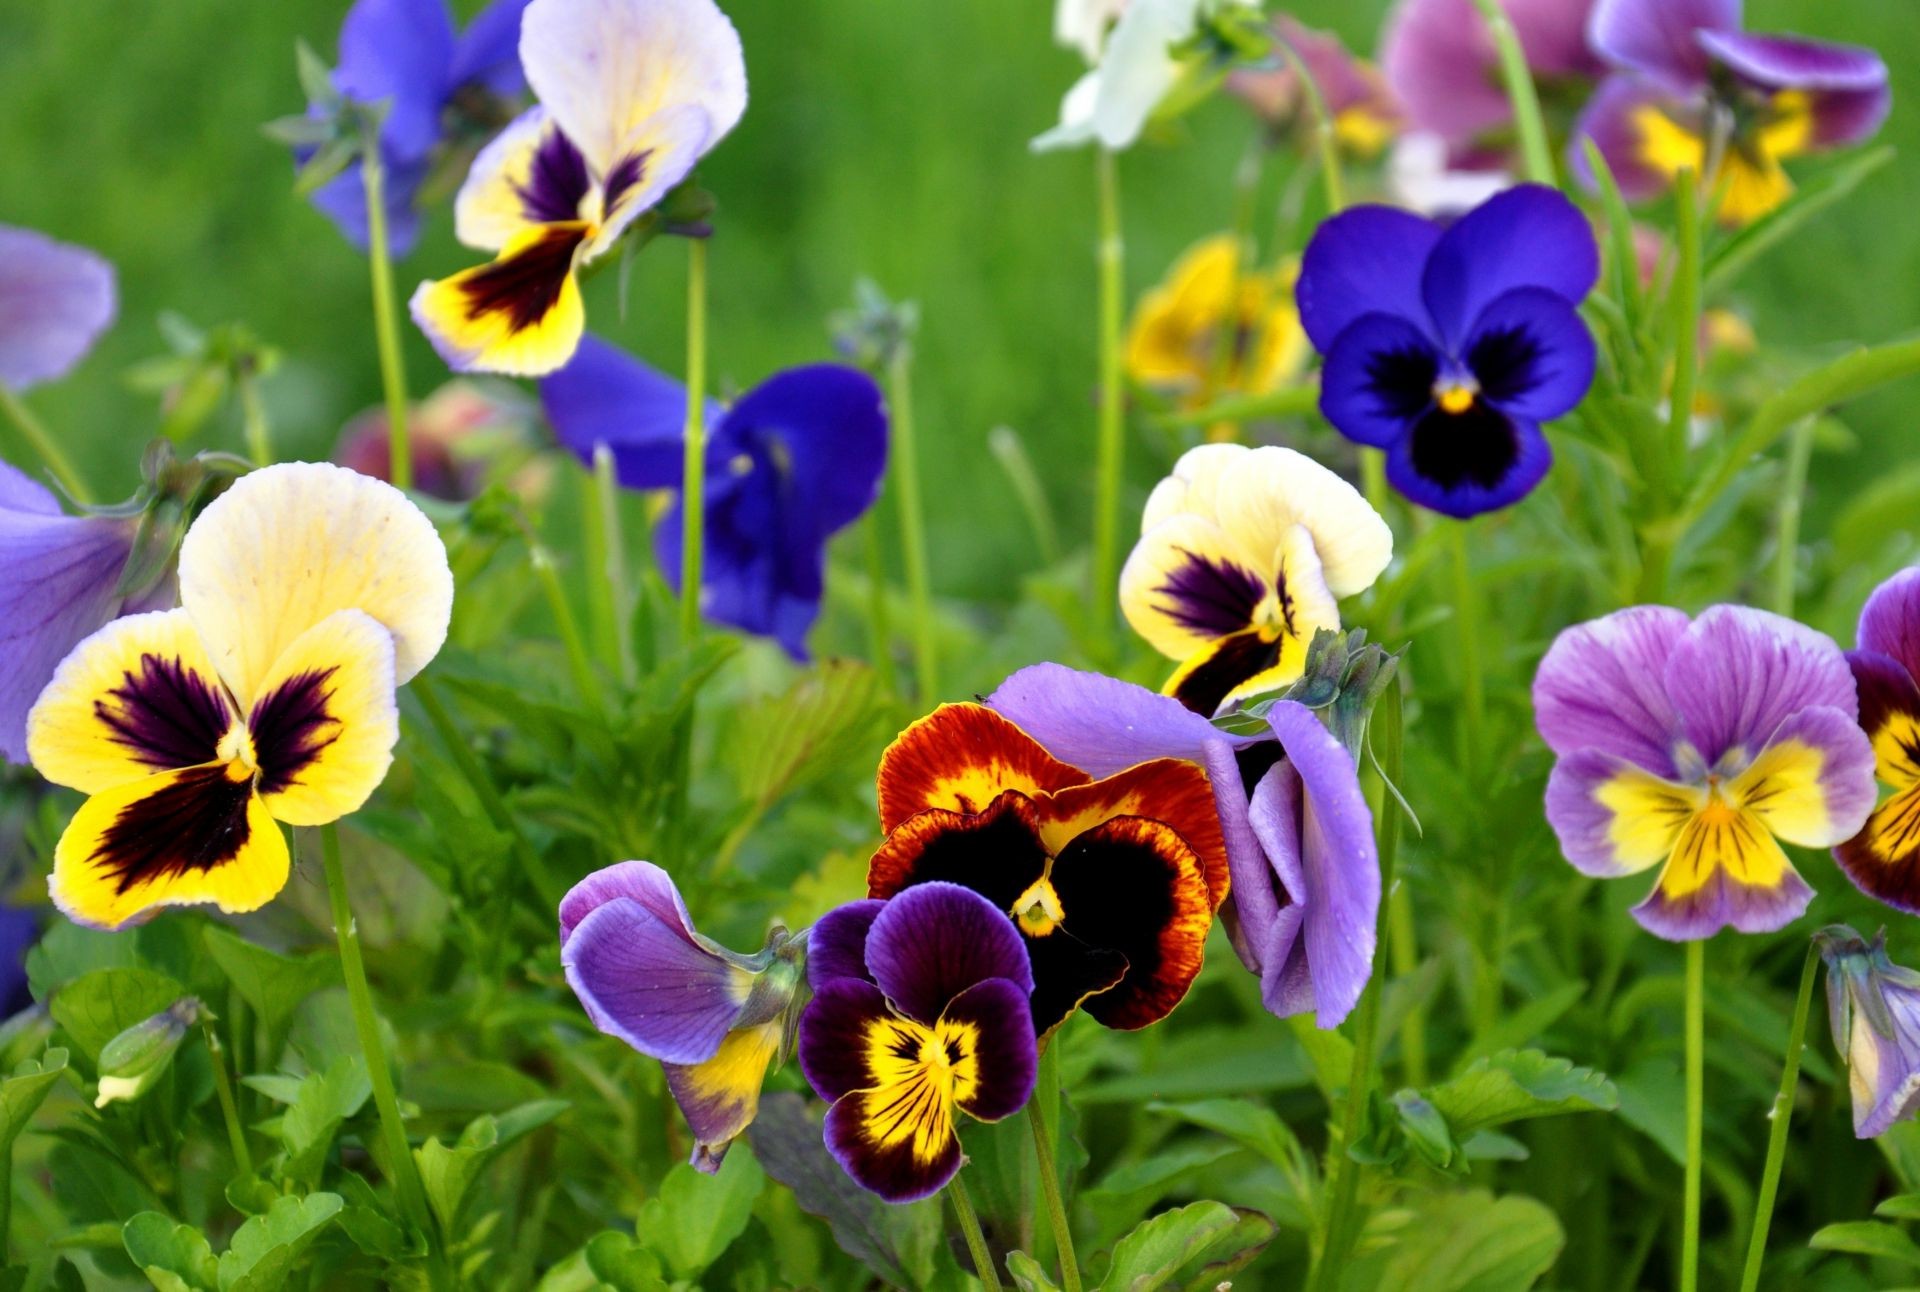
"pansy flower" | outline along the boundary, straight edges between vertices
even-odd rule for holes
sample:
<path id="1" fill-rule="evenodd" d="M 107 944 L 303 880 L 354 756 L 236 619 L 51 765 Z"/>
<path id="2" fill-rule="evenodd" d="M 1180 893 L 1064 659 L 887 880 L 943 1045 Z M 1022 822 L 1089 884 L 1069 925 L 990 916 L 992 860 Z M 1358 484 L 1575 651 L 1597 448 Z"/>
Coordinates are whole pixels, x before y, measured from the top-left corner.
<path id="1" fill-rule="evenodd" d="M 877 496 L 887 460 L 888 419 L 880 389 L 869 376 L 849 366 L 822 364 L 789 369 L 758 385 L 729 407 L 708 403 L 702 616 L 777 640 L 796 658 L 806 658 L 806 639 L 824 595 L 825 548 L 832 535 L 865 513 Z M 540 383 L 542 401 L 558 438 L 588 465 L 600 443 L 611 449 L 619 483 L 635 489 L 678 489 L 682 482 L 686 389 L 608 343 L 588 337 L 567 367 Z M 661 517 L 654 534 L 658 568 L 678 593 L 683 506 L 677 503 Z"/>
<path id="2" fill-rule="evenodd" d="M 1056 0 L 1054 20 L 1054 35 L 1057 44 L 1079 51 L 1090 65 L 1098 62 L 1110 28 L 1127 8 L 1128 0 Z"/>
<path id="3" fill-rule="evenodd" d="M 473 499 L 485 485 L 490 467 L 500 459 L 530 456 L 534 447 L 528 434 L 535 419 L 531 405 L 503 382 L 487 385 L 456 378 L 413 405 L 408 418 L 413 487 L 417 492 L 455 503 Z M 368 409 L 348 422 L 335 443 L 334 461 L 376 479 L 391 480 L 391 438 L 387 411 L 381 406 Z M 513 481 L 514 491 L 524 497 L 541 493 L 545 473 L 537 463 L 524 468 Z"/>
<path id="4" fill-rule="evenodd" d="M 33 1003 L 25 966 L 25 957 L 40 937 L 41 914 L 31 908 L 15 906 L 0 896 L 0 1024 Z"/>
<path id="5" fill-rule="evenodd" d="M 499 253 L 493 262 L 418 287 L 411 301 L 413 317 L 452 368 L 529 376 L 552 372 L 572 357 L 584 330 L 584 309 L 576 271 L 612 250 L 629 225 L 690 175 L 696 163 L 730 131 L 746 107 L 746 77 L 739 36 L 712 0 L 531 0 L 524 13 L 519 56 L 538 101 L 478 155 L 456 201 L 456 234 L 465 245 Z"/>
<path id="6" fill-rule="evenodd" d="M 1337 601 L 1369 587 L 1392 558 L 1392 532 L 1354 487 L 1311 459 L 1288 448 L 1215 444 L 1189 450 L 1153 491 L 1143 513 L 1142 534 L 1122 571 L 1119 596 L 1126 619 L 1157 651 L 1181 663 L 1164 689 L 1204 717 L 1240 699 L 1287 685 L 1300 678 L 1315 631 L 1339 627 Z"/>
<path id="7" fill-rule="evenodd" d="M 336 90 L 348 102 L 384 106 L 378 141 L 384 177 L 383 194 L 390 250 L 405 255 L 418 239 L 420 194 L 447 149 L 476 133 L 491 133 L 513 110 L 509 103 L 525 91 L 517 50 L 524 0 L 495 0 L 458 34 L 446 0 L 357 0 L 341 24 L 338 65 L 331 76 Z M 357 249 L 366 250 L 370 238 L 362 169 L 352 166 L 314 191 L 310 200 Z"/>
<path id="8" fill-rule="evenodd" d="M 1163 758 L 1143 761 L 1098 779 L 1055 758 L 1010 720 L 980 704 L 948 704 L 912 725 L 883 754 L 877 780 L 881 825 L 888 835 L 868 865 L 869 897 L 888 899 L 918 884 L 941 880 L 971 887 L 1012 918 L 1028 948 L 1034 976 L 1033 1021 L 1040 1034 L 1048 1033 L 1079 1005 L 1105 1026 L 1131 1030 L 1155 1023 L 1178 1005 L 1198 973 L 1213 913 L 1226 898 L 1231 878 L 1207 773 L 1191 762 Z"/>
<path id="9" fill-rule="evenodd" d="M 281 890 L 289 874 L 289 851 L 278 823 L 320 826 L 359 808 L 386 775 L 399 730 L 395 689 L 427 664 L 445 640 L 454 592 L 445 550 L 431 523 L 399 490 L 334 465 L 297 463 L 272 466 L 243 477 L 203 511 L 186 535 L 179 556 L 180 609 L 120 617 L 82 642 L 58 669 L 27 718 L 27 751 L 42 776 L 89 796 L 57 843 L 49 891 L 56 906 L 80 924 L 121 928 L 163 905 L 213 903 L 229 913 L 258 909 Z"/>
<path id="10" fill-rule="evenodd" d="M 1322 96 L 1338 142 L 1349 153 L 1362 157 L 1376 157 L 1399 130 L 1403 118 L 1399 106 L 1378 69 L 1352 54 L 1336 34 L 1310 29 L 1288 14 L 1277 14 L 1271 24 L 1274 36 L 1296 55 Z M 1228 75 L 1226 88 L 1249 106 L 1273 130 L 1295 123 L 1313 124 L 1299 78 L 1290 64 L 1276 53 L 1264 67 L 1238 69 Z"/>
<path id="11" fill-rule="evenodd" d="M 1875 1138 L 1920 1111 L 1920 973 L 1892 963 L 1886 952 L 1884 929 L 1869 943 L 1850 927 L 1836 924 L 1814 935 L 1827 968 L 1828 1013 L 1835 1047 L 1847 1065 L 1857 1138 Z"/>
<path id="12" fill-rule="evenodd" d="M 35 231 L 0 225 L 0 385 L 17 392 L 64 375 L 83 358 L 114 318 L 118 307 L 113 267 L 89 250 L 55 241 Z"/>
<path id="13" fill-rule="evenodd" d="M 1719 217 L 1728 224 L 1747 224 L 1781 205 L 1794 189 L 1781 161 L 1800 155 L 1861 142 L 1876 132 L 1890 110 L 1891 94 L 1886 63 L 1871 49 L 1741 30 L 1741 0 L 1598 0 L 1591 25 L 1592 44 L 1618 71 L 1604 82 L 1582 114 L 1569 157 L 1576 173 L 1592 182 L 1582 141 L 1589 138 L 1597 145 L 1624 194 L 1637 200 L 1662 193 L 1683 169 L 1700 176 L 1711 158 L 1717 165 L 1706 181 L 1717 194 Z"/>
<path id="14" fill-rule="evenodd" d="M 808 973 L 814 996 L 800 1019 L 798 1057 L 814 1091 L 831 1103 L 824 1129 L 827 1148 L 855 1181 L 891 1204 L 930 1197 L 952 1179 L 962 1163 L 957 1114 L 992 1123 L 1020 1111 L 1031 1095 L 1037 1075 L 1038 1051 L 1028 997 L 1035 984 L 1026 946 L 1005 914 L 984 897 L 958 884 L 938 882 L 912 888 L 889 901 L 855 902 L 829 913 L 811 931 Z"/>
<path id="15" fill-rule="evenodd" d="M 733 952 L 697 932 L 672 878 L 659 865 L 630 860 L 597 871 L 569 890 L 558 907 L 561 956 L 566 978 L 596 1028 L 661 1062 L 671 1091 L 695 1135 L 692 1164 L 706 1172 L 717 1170 L 728 1147 L 754 1121 L 767 1068 L 783 1053 L 800 974 L 796 962 L 806 945 L 777 928 L 762 951 L 750 956 Z"/>
<path id="16" fill-rule="evenodd" d="M 1728 926 L 1749 933 L 1777 930 L 1802 914 L 1813 894 L 1778 843 L 1828 848 L 1857 833 L 1874 805 L 1873 750 L 1858 726 L 1854 683 L 1840 649 L 1821 634 L 1778 615 L 1722 604 L 1693 619 L 1670 607 L 1638 606 L 1562 631 L 1540 665 L 1532 688 L 1537 727 L 1558 760 L 1548 782 L 1545 811 L 1568 861 L 1589 876 L 1612 877 L 1661 868 L 1652 892 L 1632 913 L 1657 936 L 1677 941 L 1703 939 Z"/>
<path id="17" fill-rule="evenodd" d="M 1573 409 L 1586 394 L 1595 372 L 1596 346 L 1577 310 L 1598 275 L 1598 249 L 1587 219 L 1558 190 L 1527 184 L 1499 193 L 1450 226 L 1384 206 L 1354 207 L 1319 226 L 1305 253 L 1297 292 L 1304 328 L 1325 360 L 1319 408 L 1348 439 L 1386 451 L 1388 480 L 1411 501 L 1449 516 L 1468 517 L 1507 506 L 1526 495 L 1545 476 L 1553 458 L 1541 425 Z"/>
<path id="18" fill-rule="evenodd" d="M 1207 768 L 1230 869 L 1231 892 L 1221 914 L 1237 956 L 1261 979 L 1263 1004 L 1279 1017 L 1313 1011 L 1320 1028 L 1337 1027 L 1352 1010 L 1371 975 L 1381 886 L 1372 817 L 1359 783 L 1355 759 L 1309 709 L 1283 699 L 1268 712 L 1266 733 L 1231 735 L 1171 699 L 1121 680 L 1042 663 L 1012 674 L 986 702 L 1040 742 L 1050 754 L 1095 776 L 1110 776 L 1155 759 L 1185 759 Z"/>
<path id="19" fill-rule="evenodd" d="M 1297 262 L 1272 271 L 1243 263 L 1244 253 L 1236 237 L 1220 233 L 1184 251 L 1161 284 L 1143 296 L 1130 327 L 1124 355 L 1128 373 L 1139 384 L 1170 392 L 1186 407 L 1203 407 L 1223 393 L 1262 394 L 1299 375 L 1310 352 L 1292 298 Z"/>
<path id="20" fill-rule="evenodd" d="M 1858 622 L 1857 649 L 1846 656 L 1858 689 L 1860 723 L 1872 743 L 1878 780 L 1893 789 L 1893 795 L 1870 816 L 1862 830 L 1833 851 L 1842 870 L 1867 894 L 1908 913 L 1920 913 L 1920 682 L 1920 569 L 1907 569 L 1887 580 L 1869 597 Z"/>

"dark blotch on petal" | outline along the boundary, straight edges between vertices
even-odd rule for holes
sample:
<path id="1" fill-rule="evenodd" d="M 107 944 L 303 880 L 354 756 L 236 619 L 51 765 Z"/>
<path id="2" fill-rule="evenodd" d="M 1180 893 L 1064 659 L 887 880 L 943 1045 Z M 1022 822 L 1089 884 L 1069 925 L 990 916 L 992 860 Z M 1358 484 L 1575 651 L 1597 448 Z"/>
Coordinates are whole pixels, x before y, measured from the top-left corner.
<path id="1" fill-rule="evenodd" d="M 1452 490 L 1468 484 L 1490 490 L 1501 484 L 1520 458 L 1520 443 L 1510 419 L 1479 398 L 1466 410 L 1455 415 L 1434 407 L 1418 419 L 1412 431 L 1411 458 L 1414 470 L 1443 489 Z"/>
<path id="2" fill-rule="evenodd" d="M 1129 963 L 1123 953 L 1091 946 L 1060 926 L 1041 938 L 1024 935 L 1036 982 L 1030 1005 L 1035 1035 L 1044 1036 L 1064 1021 L 1081 1002 L 1113 988 L 1127 973 Z"/>
<path id="3" fill-rule="evenodd" d="M 590 189 L 591 181 L 584 157 L 565 135 L 557 129 L 549 132 L 536 149 L 525 185 L 515 185 L 526 219 L 536 223 L 559 223 L 580 220 L 579 204 Z"/>
<path id="4" fill-rule="evenodd" d="M 1474 341 L 1467 355 L 1467 364 L 1479 385 L 1482 397 L 1495 404 L 1522 398 L 1538 386 L 1540 378 L 1538 367 L 1541 351 L 1537 339 L 1526 328 L 1514 326 L 1481 333 Z"/>
<path id="5" fill-rule="evenodd" d="M 1366 367 L 1369 384 L 1379 401 L 1381 415 L 1410 419 L 1418 416 L 1432 403 L 1432 389 L 1438 375 L 1438 362 L 1432 352 L 1410 349 L 1386 349 L 1369 356 Z"/>
<path id="6" fill-rule="evenodd" d="M 641 183 L 645 175 L 648 160 L 651 154 L 648 150 L 626 155 L 615 165 L 606 178 L 603 206 L 606 212 L 614 211 L 624 196 Z"/>
<path id="7" fill-rule="evenodd" d="M 1048 858 L 1030 799 L 1010 790 L 998 796 L 982 814 L 969 815 L 938 809 L 922 812 L 894 830 L 873 857 L 869 870 L 869 895 L 888 899 L 913 884 L 942 880 L 966 887 L 987 898 L 998 910 L 1010 912 L 1016 900 L 1044 873 Z"/>
<path id="8" fill-rule="evenodd" d="M 542 231 L 542 236 L 511 256 L 488 264 L 460 281 L 459 289 L 467 299 L 467 317 L 477 319 L 491 313 L 507 313 L 516 332 L 536 324 L 555 306 L 571 272 L 575 251 L 585 237 L 586 225 L 578 223 L 552 225 Z"/>
<path id="9" fill-rule="evenodd" d="M 1233 690 L 1253 677 L 1277 664 L 1282 648 L 1281 639 L 1268 640 L 1259 632 L 1249 630 L 1223 638 L 1203 661 L 1184 672 L 1172 693 L 1185 707 L 1210 718 Z"/>
<path id="10" fill-rule="evenodd" d="M 123 673 L 123 683 L 108 693 L 111 700 L 95 701 L 96 716 L 113 732 L 112 741 L 128 749 L 136 761 L 155 770 L 172 770 L 213 761 L 231 720 L 227 702 L 216 686 L 186 667 L 178 657 L 169 659 L 146 653 L 140 660 L 140 671 Z"/>
<path id="11" fill-rule="evenodd" d="M 213 869 L 236 858 L 249 839 L 248 807 L 253 791 L 251 780 L 233 781 L 222 764 L 190 768 L 154 793 L 128 804 L 103 834 L 90 862 L 116 877 L 118 892 L 124 894 L 140 882 Z"/>
<path id="12" fill-rule="evenodd" d="M 1198 634 L 1215 638 L 1245 630 L 1268 589 L 1261 576 L 1232 562 L 1216 562 L 1190 552 L 1183 552 L 1183 560 L 1154 591 L 1162 598 L 1161 607 L 1182 626 Z"/>
<path id="13" fill-rule="evenodd" d="M 333 693 L 330 683 L 336 668 L 309 670 L 290 678 L 257 701 L 249 719 L 261 775 L 260 789 L 263 794 L 280 793 L 299 781 L 299 775 L 338 738 L 340 725 L 327 708 Z"/>

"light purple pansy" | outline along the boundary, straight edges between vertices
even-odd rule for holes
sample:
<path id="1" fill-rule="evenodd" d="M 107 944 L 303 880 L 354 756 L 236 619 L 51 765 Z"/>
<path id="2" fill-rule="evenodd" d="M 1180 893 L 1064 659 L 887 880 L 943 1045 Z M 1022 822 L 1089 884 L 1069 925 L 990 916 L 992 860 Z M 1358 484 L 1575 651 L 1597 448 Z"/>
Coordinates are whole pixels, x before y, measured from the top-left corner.
<path id="1" fill-rule="evenodd" d="M 1814 938 L 1826 963 L 1829 1016 L 1835 1048 L 1847 1064 L 1856 1136 L 1863 1139 L 1876 1137 L 1920 1110 L 1920 973 L 1892 963 L 1886 954 L 1884 929 L 1870 943 L 1849 927 L 1838 925 L 1822 929 Z"/>
<path id="2" fill-rule="evenodd" d="M 1127 682 L 1050 663 L 1031 666 L 1010 676 L 986 701 L 1062 760 L 1098 779 L 1156 757 L 1181 758 L 1201 764 L 1209 773 L 1228 853 L 1233 888 L 1221 915 L 1244 966 L 1261 977 L 1263 1002 L 1278 1017 L 1313 1011 L 1320 1028 L 1336 1027 L 1352 1010 L 1371 975 L 1381 888 L 1372 816 L 1360 787 L 1354 759 L 1308 708 L 1282 700 L 1268 712 L 1269 733 L 1239 736 L 1222 730 L 1173 699 Z"/>
<path id="3" fill-rule="evenodd" d="M 59 242 L 33 230 L 0 226 L 0 384 L 17 391 L 63 376 L 79 362 L 114 319 L 118 307 L 113 266 L 89 250 Z"/>
<path id="4" fill-rule="evenodd" d="M 1650 932 L 1676 942 L 1707 937 L 1724 927 L 1758 933 L 1781 928 L 1804 912 L 1813 892 L 1794 869 L 1778 842 L 1828 848 L 1856 833 L 1872 808 L 1876 794 L 1871 746 L 1858 728 L 1855 686 L 1839 647 L 1823 635 L 1778 615 L 1739 606 L 1714 606 L 1693 620 L 1669 607 L 1640 605 L 1569 629 L 1559 635 L 1538 669 L 1533 688 L 1536 725 L 1558 759 L 1547 784 L 1546 811 L 1568 861 L 1585 874 L 1612 878 L 1661 866 L 1653 891 L 1632 913 Z"/>

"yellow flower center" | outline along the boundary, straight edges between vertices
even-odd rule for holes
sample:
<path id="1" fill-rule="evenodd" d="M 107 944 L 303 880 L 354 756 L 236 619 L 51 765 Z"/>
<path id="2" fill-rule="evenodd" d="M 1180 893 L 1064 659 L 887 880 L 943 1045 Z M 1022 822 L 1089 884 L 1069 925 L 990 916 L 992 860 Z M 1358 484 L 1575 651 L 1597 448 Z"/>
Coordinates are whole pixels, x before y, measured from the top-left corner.
<path id="1" fill-rule="evenodd" d="M 1433 391 L 1434 400 L 1442 410 L 1451 415 L 1458 415 L 1466 412 L 1472 407 L 1478 392 L 1477 383 L 1470 377 L 1449 377 L 1436 382 Z"/>
<path id="2" fill-rule="evenodd" d="M 258 773 L 256 750 L 249 730 L 243 722 L 236 722 L 222 738 L 217 748 L 217 758 L 225 764 L 226 775 L 233 781 L 237 783 L 253 779 Z"/>
<path id="3" fill-rule="evenodd" d="M 1013 913 L 1020 928 L 1030 936 L 1043 937 L 1051 933 L 1064 918 L 1064 912 L 1059 899 L 1048 878 L 1043 876 L 1017 898 L 1013 907 Z"/>

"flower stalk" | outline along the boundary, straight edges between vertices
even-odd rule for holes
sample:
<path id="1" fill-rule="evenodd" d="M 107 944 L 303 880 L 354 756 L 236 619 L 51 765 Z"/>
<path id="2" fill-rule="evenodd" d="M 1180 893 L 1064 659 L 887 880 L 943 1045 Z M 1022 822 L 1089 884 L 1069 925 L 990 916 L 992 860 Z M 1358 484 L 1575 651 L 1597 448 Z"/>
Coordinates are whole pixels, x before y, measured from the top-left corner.
<path id="1" fill-rule="evenodd" d="M 1806 953 L 1785 1051 L 1780 1085 L 1769 1116 L 1770 1129 L 1767 1154 L 1755 1206 L 1755 1216 L 1740 1288 L 1742 1292 L 1757 1292 L 1792 1118 L 1812 994 L 1819 958 L 1819 943 L 1812 942 Z"/>
<path id="2" fill-rule="evenodd" d="M 956 1175 L 945 1189 L 951 1201 L 977 1275 L 989 1292 L 999 1292 L 1002 1287 L 991 1252 L 986 1243 L 977 1214 L 962 1175 Z"/>
<path id="3" fill-rule="evenodd" d="M 1527 179 L 1552 186 L 1557 182 L 1556 170 L 1536 87 L 1517 33 L 1509 17 L 1497 0 L 1473 0 L 1488 27 L 1498 51 L 1503 82 L 1512 108 Z"/>
<path id="4" fill-rule="evenodd" d="M 937 647 L 934 630 L 929 571 L 911 387 L 911 346 L 904 342 L 893 347 L 886 368 L 887 400 L 891 417 L 896 482 L 899 487 L 899 511 L 905 567 L 913 618 L 915 671 L 921 698 L 935 700 L 941 693 Z"/>
<path id="5" fill-rule="evenodd" d="M 1092 639 L 1103 654 L 1112 650 L 1125 444 L 1122 333 L 1124 306 L 1124 245 L 1121 223 L 1117 158 L 1110 150 L 1096 149 L 1098 189 L 1098 282 L 1099 405 L 1096 456 L 1096 501 L 1094 523 L 1094 554 L 1090 592 Z"/>
<path id="6" fill-rule="evenodd" d="M 93 495 L 45 425 L 26 405 L 17 392 L 0 381 L 0 411 L 16 428 L 73 501 L 85 505 L 95 501 Z"/>
<path id="7" fill-rule="evenodd" d="M 704 529 L 706 440 L 705 409 L 707 302 L 707 248 L 705 238 L 689 239 L 687 295 L 687 347 L 686 370 L 687 406 L 684 437 L 681 563 L 681 636 L 687 644 L 698 639 L 700 631 Z"/>
<path id="8" fill-rule="evenodd" d="M 405 491 L 413 488 L 407 383 L 398 326 L 385 206 L 385 173 L 378 142 L 370 139 L 362 150 L 361 162 L 367 209 L 369 258 L 376 338 L 389 428 L 390 481 Z"/>
<path id="9" fill-rule="evenodd" d="M 1049 1045 L 1041 1053 L 1038 1083 L 1026 1110 L 1036 1149 L 1040 1183 L 1055 1241 L 1064 1292 L 1081 1292 L 1082 1283 L 1068 1215 L 1060 1187 L 1054 1143 L 1042 1104 L 1048 1101 L 1058 1106 L 1059 1082 L 1057 1058 Z"/>
<path id="10" fill-rule="evenodd" d="M 1699 1281 L 1700 1220 L 1703 1161 L 1704 1086 L 1704 940 L 1697 938 L 1686 943 L 1685 1037 L 1686 1146 L 1684 1184 L 1681 1283 L 1682 1292 L 1697 1292 Z"/>

